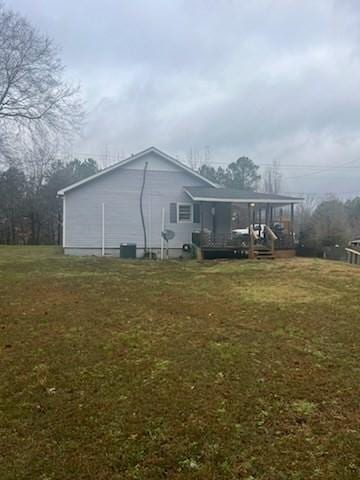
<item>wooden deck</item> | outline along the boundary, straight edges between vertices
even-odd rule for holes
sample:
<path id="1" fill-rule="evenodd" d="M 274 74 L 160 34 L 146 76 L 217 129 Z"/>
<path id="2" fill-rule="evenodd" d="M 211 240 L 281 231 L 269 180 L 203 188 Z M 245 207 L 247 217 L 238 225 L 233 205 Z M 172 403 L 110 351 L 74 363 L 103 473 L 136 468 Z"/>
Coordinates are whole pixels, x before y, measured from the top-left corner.
<path id="1" fill-rule="evenodd" d="M 202 258 L 247 258 L 260 260 L 261 259 L 289 258 L 295 256 L 295 251 L 292 239 L 284 237 L 280 238 L 266 225 L 265 232 L 265 238 L 260 238 L 254 229 L 250 227 L 250 235 L 216 234 L 205 232 L 201 232 L 199 238 L 199 248 L 200 252 L 198 256 Z"/>

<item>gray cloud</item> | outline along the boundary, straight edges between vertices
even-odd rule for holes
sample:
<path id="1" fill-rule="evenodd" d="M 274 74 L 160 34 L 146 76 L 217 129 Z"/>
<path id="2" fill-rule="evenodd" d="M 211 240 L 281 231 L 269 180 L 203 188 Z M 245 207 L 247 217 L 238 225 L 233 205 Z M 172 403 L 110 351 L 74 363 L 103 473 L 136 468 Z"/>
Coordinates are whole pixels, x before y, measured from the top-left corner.
<path id="1" fill-rule="evenodd" d="M 286 190 L 300 192 L 360 192 L 360 167 L 360 163 L 358 129 L 360 121 L 360 102 L 358 91 L 360 76 L 359 43 L 360 7 L 355 0 L 303 0 L 299 2 L 284 0 L 260 0 L 252 2 L 237 2 L 233 0 L 134 0 L 130 2 L 123 0 L 79 0 L 75 2 L 56 0 L 12 0 L 11 5 L 28 16 L 31 22 L 50 35 L 61 46 L 69 77 L 82 83 L 89 111 L 87 125 L 75 151 L 98 154 L 108 150 L 113 156 L 131 153 L 153 144 L 185 160 L 190 149 L 201 152 L 206 144 L 211 147 L 211 161 L 224 163 L 245 154 L 261 164 L 277 159 L 283 163 Z M 313 175 L 320 168 L 310 168 L 305 165 L 326 165 L 329 169 Z M 348 164 L 343 170 L 332 167 Z M 287 165 L 304 165 L 302 169 Z"/>

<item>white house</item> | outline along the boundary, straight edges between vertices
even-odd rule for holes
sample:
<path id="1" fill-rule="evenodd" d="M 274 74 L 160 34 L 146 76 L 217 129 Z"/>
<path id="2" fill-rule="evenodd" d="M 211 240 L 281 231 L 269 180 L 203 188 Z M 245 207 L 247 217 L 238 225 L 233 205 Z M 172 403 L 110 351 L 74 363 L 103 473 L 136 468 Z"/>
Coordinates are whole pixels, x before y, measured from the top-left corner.
<path id="1" fill-rule="evenodd" d="M 177 160 L 152 146 L 145 150 L 59 191 L 58 195 L 63 198 L 63 245 L 65 254 L 76 255 L 108 255 L 120 256 L 120 244 L 136 244 L 136 256 L 143 256 L 145 250 L 159 256 L 164 242 L 162 231 L 169 230 L 174 234 L 167 244 L 171 257 L 178 257 L 186 253 L 200 231 L 215 235 L 219 238 L 230 239 L 232 235 L 232 206 L 233 202 L 251 205 L 258 205 L 269 213 L 270 204 L 277 206 L 293 204 L 299 199 L 288 197 L 250 192 L 242 192 L 221 188 Z"/>

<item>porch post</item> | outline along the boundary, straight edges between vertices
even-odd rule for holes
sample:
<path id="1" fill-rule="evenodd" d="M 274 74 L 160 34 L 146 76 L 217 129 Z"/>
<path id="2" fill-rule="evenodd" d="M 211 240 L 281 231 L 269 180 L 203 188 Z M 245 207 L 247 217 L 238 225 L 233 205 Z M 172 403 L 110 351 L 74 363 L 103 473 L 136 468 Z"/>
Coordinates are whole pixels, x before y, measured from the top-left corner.
<path id="1" fill-rule="evenodd" d="M 199 206 L 200 214 L 200 230 L 202 234 L 204 227 L 204 215 L 203 206 L 203 202 L 200 202 Z"/>
<path id="2" fill-rule="evenodd" d="M 250 203 L 248 203 L 248 233 L 249 237 L 248 242 L 248 258 L 253 258 L 253 239 L 251 233 L 251 208 L 252 208 Z"/>
<path id="3" fill-rule="evenodd" d="M 203 202 L 200 202 L 199 206 L 200 218 L 200 247 L 203 245 L 204 241 L 204 213 Z"/>
<path id="4" fill-rule="evenodd" d="M 214 239 L 215 239 L 216 233 L 216 204 L 214 201 L 212 204 L 212 227 Z"/>
<path id="5" fill-rule="evenodd" d="M 290 228 L 291 244 L 290 242 L 291 247 L 294 247 L 294 203 L 291 203 L 290 216 Z"/>
<path id="6" fill-rule="evenodd" d="M 268 225 L 269 225 L 269 203 L 266 204 L 265 217 L 265 224 Z"/>
<path id="7" fill-rule="evenodd" d="M 229 235 L 230 233 L 230 238 L 232 239 L 233 221 L 233 203 L 230 203 L 230 209 L 229 207 L 230 213 L 230 230 Z"/>
<path id="8" fill-rule="evenodd" d="M 254 258 L 254 239 L 252 233 L 254 229 L 255 219 L 255 214 L 256 204 L 254 203 L 248 203 L 249 224 L 249 244 L 248 257 L 252 259 Z"/>

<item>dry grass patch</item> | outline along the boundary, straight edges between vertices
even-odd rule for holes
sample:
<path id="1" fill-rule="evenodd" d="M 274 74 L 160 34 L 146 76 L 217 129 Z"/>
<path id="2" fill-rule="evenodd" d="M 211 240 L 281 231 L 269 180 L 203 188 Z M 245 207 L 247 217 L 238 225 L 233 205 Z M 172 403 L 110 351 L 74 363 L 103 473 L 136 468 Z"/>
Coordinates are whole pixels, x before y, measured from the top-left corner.
<path id="1" fill-rule="evenodd" d="M 268 262 L 122 262 L 118 259 L 72 258 L 62 256 L 59 250 L 42 247 L 4 248 L 0 249 L 0 479 L 82 480 L 95 478 L 101 480 L 159 479 L 354 480 L 360 478 L 360 368 L 360 313 L 359 308 L 360 270 L 341 263 L 299 259 Z"/>
<path id="2" fill-rule="evenodd" d="M 318 286 L 314 288 L 313 284 L 308 282 L 304 279 L 295 277 L 290 284 L 285 284 L 281 278 L 277 277 L 272 280 L 267 284 L 257 282 L 256 280 L 243 285 L 235 286 L 233 290 L 234 295 L 240 295 L 241 299 L 247 302 L 266 303 L 275 303 L 279 305 L 285 305 L 297 303 L 331 303 L 340 300 L 342 296 L 340 292 L 334 288 L 326 286 Z"/>

